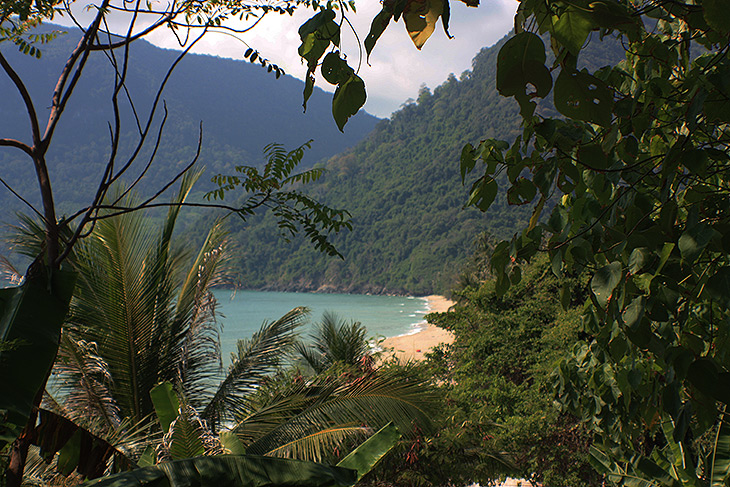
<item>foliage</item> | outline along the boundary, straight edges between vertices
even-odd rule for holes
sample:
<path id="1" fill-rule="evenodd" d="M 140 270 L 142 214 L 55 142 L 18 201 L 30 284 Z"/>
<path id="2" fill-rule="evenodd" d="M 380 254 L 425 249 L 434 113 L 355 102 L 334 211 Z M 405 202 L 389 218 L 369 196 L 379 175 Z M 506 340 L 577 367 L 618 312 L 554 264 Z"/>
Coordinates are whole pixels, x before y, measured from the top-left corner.
<path id="1" fill-rule="evenodd" d="M 349 486 L 354 484 L 364 475 L 393 447 L 399 436 L 397 429 L 390 422 L 356 448 L 336 466 L 331 466 L 308 462 L 247 455 L 203 457 L 191 458 L 144 468 L 104 478 L 88 485 L 155 485 L 161 481 L 166 481 L 171 485 L 188 485 L 191 480 L 202 482 L 214 481 L 219 485 L 234 485 L 281 486 L 285 485 L 330 486 Z"/>
<path id="2" fill-rule="evenodd" d="M 499 58 L 498 77 L 509 81 L 499 88 L 504 95 L 517 98 L 523 117 L 523 132 L 511 146 L 491 139 L 465 148 L 461 163 L 465 174 L 474 170 L 479 159 L 486 171 L 473 186 L 470 201 L 485 208 L 494 192 L 497 174 L 508 174 L 508 198 L 514 203 L 534 203 L 533 219 L 523 232 L 496 246 L 491 260 L 499 296 L 518 281 L 521 262 L 544 250 L 549 254 L 554 274 L 561 276 L 573 269 L 587 269 L 593 276 L 581 325 L 586 334 L 561 364 L 554 385 L 563 408 L 578 415 L 594 432 L 594 455 L 600 468 L 617 467 L 627 475 L 613 475 L 611 480 L 629 485 L 688 483 L 694 485 L 711 480 L 713 448 L 703 446 L 719 425 L 728 396 L 728 276 L 730 249 L 727 244 L 729 213 L 727 190 L 730 61 L 727 13 L 716 0 L 634 2 L 618 0 L 590 2 L 522 1 L 516 16 L 516 32 L 501 50 L 518 52 L 520 56 Z M 589 71 L 575 68 L 585 45 L 600 37 L 616 37 L 625 45 L 626 57 L 620 64 Z M 552 92 L 556 110 L 565 118 L 547 118 L 535 114 L 536 101 Z M 544 44 L 538 33 L 546 33 L 555 56 L 553 80 L 545 61 Z"/>
<path id="3" fill-rule="evenodd" d="M 18 287 L 0 290 L 0 312 L 2 316 L 0 323 L 0 339 L 5 343 L 14 343 L 13 347 L 4 348 L 0 353 L 0 372 L 3 378 L 3 390 L 0 396 L 0 450 L 18 437 L 31 415 L 35 419 L 34 402 L 42 390 L 41 386 L 48 376 L 55 357 L 56 345 L 68 307 L 76 277 L 74 273 L 66 271 L 52 271 L 37 261 L 31 267 L 23 284 Z M 28 360 L 30 355 L 29 347 L 33 343 L 32 360 Z M 39 302 L 43 303 L 42 307 L 37 306 Z"/>
<path id="4" fill-rule="evenodd" d="M 276 237 L 276 225 L 272 215 L 250 219 L 245 231 L 232 229 L 232 239 L 239 243 L 242 254 L 235 262 L 244 277 L 242 286 L 259 289 L 418 294 L 445 293 L 449 291 L 480 233 L 487 231 L 496 237 L 507 238 L 515 229 L 529 221 L 529 205 L 510 206 L 506 195 L 499 195 L 486 216 L 473 208 L 464 209 L 459 168 L 443 162 L 458 159 L 465 142 L 491 138 L 513 140 L 519 133 L 519 115 L 516 101 L 500 96 L 495 87 L 496 66 L 499 49 L 506 39 L 476 54 L 471 70 L 450 78 L 433 90 L 423 88 L 417 101 L 407 102 L 387 120 L 382 121 L 366 139 L 351 149 L 327 161 L 323 177 L 307 189 L 328 206 L 347 208 L 352 216 L 353 230 L 332 239 L 345 261 L 329 259 L 298 242 L 270 244 Z M 596 66 L 617 62 L 625 55 L 619 43 L 606 41 L 589 47 L 581 61 L 581 65 Z M 555 109 L 541 106 L 540 111 L 555 113 Z"/>
<path id="5" fill-rule="evenodd" d="M 311 343 L 307 344 L 300 342 L 296 345 L 296 353 L 304 364 L 313 370 L 318 375 L 336 364 L 348 366 L 356 366 L 361 365 L 363 361 L 370 353 L 370 348 L 366 338 L 367 330 L 360 322 L 352 321 L 348 322 L 329 312 L 325 311 L 320 322 L 315 325 L 315 330 L 310 337 Z"/>
<path id="6" fill-rule="evenodd" d="M 456 305 L 451 312 L 428 315 L 430 322 L 450 330 L 456 335 L 454 343 L 436 350 L 427 358 L 431 373 L 445 391 L 445 399 L 437 419 L 437 434 L 425 436 L 411 451 L 411 462 L 404 467 L 394 465 L 390 471 L 373 481 L 373 485 L 465 485 L 477 482 L 484 485 L 506 476 L 523 478 L 537 484 L 554 486 L 601 485 L 601 478 L 593 472 L 589 462 L 590 435 L 574 416 L 560 412 L 553 407 L 551 374 L 564 352 L 565 343 L 574 342 L 579 335 L 576 318 L 579 305 L 586 293 L 586 280 L 572 277 L 566 279 L 572 298 L 568 312 L 563 310 L 559 301 L 561 281 L 552 275 L 546 258 L 526 267 L 521 282 L 502 297 L 497 295 L 493 276 L 455 291 Z"/>
<path id="7" fill-rule="evenodd" d="M 222 456 L 193 458 L 151 466 L 103 478 L 89 484 L 93 486 L 138 486 L 161 485 L 179 486 L 188 485 L 192 482 L 203 485 L 209 485 L 213 482 L 221 486 L 252 485 L 272 487 L 291 485 L 333 487 L 344 487 L 354 485 L 356 481 L 356 474 L 353 470 L 297 460 L 251 456 L 227 456 Z"/>
<path id="8" fill-rule="evenodd" d="M 307 238 L 314 244 L 314 248 L 330 256 L 342 256 L 328 239 L 329 234 L 352 229 L 349 212 L 330 208 L 297 190 L 286 188 L 309 184 L 318 180 L 323 174 L 322 168 L 314 168 L 297 173 L 293 173 L 301 161 L 304 154 L 304 148 L 311 148 L 311 140 L 298 148 L 287 152 L 280 144 L 269 144 L 264 149 L 264 154 L 268 159 L 261 172 L 254 166 L 238 166 L 234 169 L 243 176 L 228 175 L 217 175 L 211 180 L 219 187 L 205 195 L 208 200 L 223 200 L 226 193 L 239 188 L 244 192 L 245 200 L 238 204 L 236 214 L 244 220 L 253 214 L 260 207 L 270 208 L 280 230 L 285 231 L 288 236 L 293 236 L 302 228 Z"/>

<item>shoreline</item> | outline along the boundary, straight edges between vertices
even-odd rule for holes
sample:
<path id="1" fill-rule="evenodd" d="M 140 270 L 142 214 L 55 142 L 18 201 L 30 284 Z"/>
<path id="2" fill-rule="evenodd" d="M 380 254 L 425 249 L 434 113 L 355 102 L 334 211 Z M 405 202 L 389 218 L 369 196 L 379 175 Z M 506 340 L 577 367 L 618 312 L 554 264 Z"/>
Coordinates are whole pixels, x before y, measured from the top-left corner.
<path id="1" fill-rule="evenodd" d="M 401 361 L 409 361 L 407 360 L 419 361 L 424 360 L 425 354 L 438 345 L 442 343 L 451 343 L 455 340 L 452 333 L 427 322 L 426 321 L 424 328 L 414 333 L 386 338 L 382 343 L 382 347 L 392 349 L 392 351 L 385 354 L 387 357 L 394 356 Z M 426 296 L 428 305 L 429 313 L 440 312 L 447 312 L 455 303 L 447 299 L 443 296 L 435 295 Z"/>

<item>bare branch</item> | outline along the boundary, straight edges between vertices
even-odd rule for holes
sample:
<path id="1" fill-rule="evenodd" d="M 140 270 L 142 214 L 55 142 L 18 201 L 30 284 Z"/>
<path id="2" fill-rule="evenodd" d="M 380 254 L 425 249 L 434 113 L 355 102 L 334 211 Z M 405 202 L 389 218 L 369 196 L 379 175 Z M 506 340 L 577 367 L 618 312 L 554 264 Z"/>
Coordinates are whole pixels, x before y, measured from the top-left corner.
<path id="1" fill-rule="evenodd" d="M 24 102 L 31 126 L 33 142 L 35 148 L 39 147 L 40 139 L 40 130 L 37 115 L 30 95 L 25 85 L 19 76 L 8 62 L 0 51 L 0 65 L 12 81 Z M 25 150 L 22 147 L 10 143 L 2 145 L 10 145 Z M 29 155 L 33 156 L 33 152 L 32 148 L 30 152 L 26 151 Z M 7 141 L 8 139 L 1 139 Z"/>
<path id="2" fill-rule="evenodd" d="M 55 128 L 81 74 L 90 52 L 89 48 L 91 41 L 96 34 L 100 24 L 104 16 L 103 13 L 107 7 L 110 0 L 103 0 L 103 1 L 94 20 L 72 53 L 63 69 L 56 85 L 52 99 L 52 105 L 47 127 L 42 139 L 43 149 L 45 150 L 52 138 Z M 65 89 L 67 81 L 69 86 Z M 78 65 L 74 68 L 78 60 Z"/>
<path id="3" fill-rule="evenodd" d="M 45 219 L 41 213 L 29 202 L 18 193 L 2 178 L 0 178 L 0 183 L 13 194 L 13 195 L 27 206 L 37 215 L 45 222 Z"/>
<path id="4" fill-rule="evenodd" d="M 28 155 L 32 157 L 33 151 L 31 147 L 26 144 L 14 139 L 0 139 L 0 146 L 14 147 L 20 149 Z"/>

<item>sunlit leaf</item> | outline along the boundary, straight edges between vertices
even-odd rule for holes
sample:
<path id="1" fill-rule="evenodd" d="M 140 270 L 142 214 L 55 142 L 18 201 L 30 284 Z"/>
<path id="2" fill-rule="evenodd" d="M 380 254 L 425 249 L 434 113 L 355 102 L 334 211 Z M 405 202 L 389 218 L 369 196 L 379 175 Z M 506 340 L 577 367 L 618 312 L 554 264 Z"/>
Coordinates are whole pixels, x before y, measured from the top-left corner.
<path id="1" fill-rule="evenodd" d="M 397 429 L 393 423 L 388 423 L 364 442 L 351 452 L 337 464 L 338 467 L 347 468 L 357 471 L 358 480 L 368 473 L 383 456 L 394 447 L 401 436 Z"/>
<path id="2" fill-rule="evenodd" d="M 553 36 L 559 40 L 574 56 L 578 55 L 586 40 L 588 35 L 596 27 L 592 17 L 582 10 L 568 6 L 560 15 L 553 25 Z"/>
<path id="3" fill-rule="evenodd" d="M 443 14 L 444 0 L 420 0 L 410 2 L 403 14 L 404 21 L 408 32 L 415 46 L 420 50 L 425 43 L 434 31 L 439 18 Z"/>

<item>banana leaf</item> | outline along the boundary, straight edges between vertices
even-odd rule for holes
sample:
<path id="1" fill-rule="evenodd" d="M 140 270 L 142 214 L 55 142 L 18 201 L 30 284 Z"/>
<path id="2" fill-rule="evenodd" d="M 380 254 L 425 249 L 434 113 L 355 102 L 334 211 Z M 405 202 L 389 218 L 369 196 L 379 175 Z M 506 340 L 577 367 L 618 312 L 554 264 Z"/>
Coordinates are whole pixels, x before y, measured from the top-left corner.
<path id="1" fill-rule="evenodd" d="M 369 438 L 339 462 L 336 466 L 353 469 L 357 471 L 357 478 L 359 480 L 374 467 L 377 462 L 389 451 L 393 448 L 401 436 L 394 424 L 390 422 Z"/>
<path id="2" fill-rule="evenodd" d="M 23 284 L 17 287 L 0 289 L 0 341 L 6 344 L 0 348 L 0 441 L 0 449 L 17 438 L 25 426 L 39 394 L 44 387 L 57 352 L 62 324 L 66 315 L 76 279 L 75 273 L 50 269 L 36 261 L 29 269 Z"/>
<path id="3" fill-rule="evenodd" d="M 222 455 L 220 456 L 200 457 L 175 461 L 147 467 L 102 478 L 85 484 L 88 487 L 171 487 L 195 486 L 236 487 L 240 486 L 253 487 L 348 487 L 354 485 L 357 480 L 355 470 L 315 463 L 281 458 L 247 455 Z"/>
<path id="4" fill-rule="evenodd" d="M 42 457 L 50 462 L 54 455 L 59 452 L 58 469 L 62 474 L 67 475 L 76 470 L 82 477 L 93 479 L 101 476 L 106 469 L 108 460 L 114 455 L 116 466 L 127 469 L 135 465 L 125 454 L 103 439 L 96 436 L 68 419 L 48 410 L 39 409 L 39 423 L 35 429 L 35 439 L 34 443 L 40 447 Z"/>

